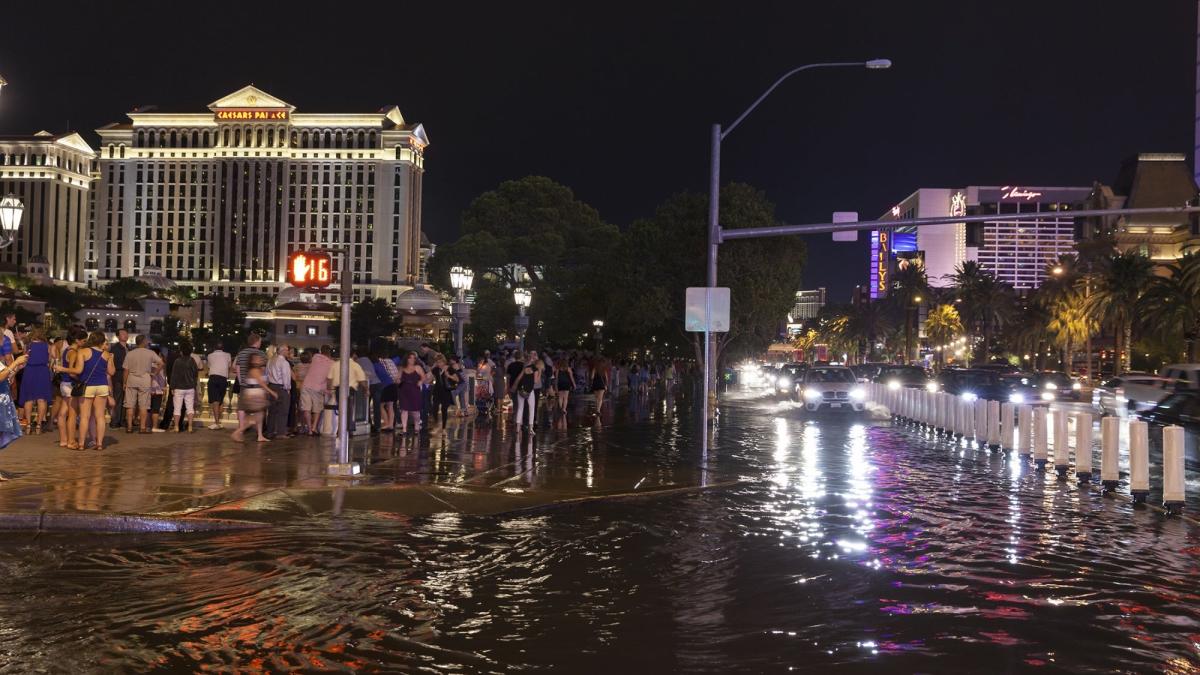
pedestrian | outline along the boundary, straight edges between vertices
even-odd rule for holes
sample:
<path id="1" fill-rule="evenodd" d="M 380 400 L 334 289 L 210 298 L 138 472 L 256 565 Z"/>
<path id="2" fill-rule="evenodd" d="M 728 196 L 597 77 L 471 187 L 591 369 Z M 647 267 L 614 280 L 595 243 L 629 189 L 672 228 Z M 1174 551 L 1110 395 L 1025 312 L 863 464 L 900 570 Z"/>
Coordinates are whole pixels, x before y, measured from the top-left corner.
<path id="1" fill-rule="evenodd" d="M 333 362 L 331 357 L 332 351 L 329 345 L 322 345 L 319 353 L 313 355 L 302 382 L 300 394 L 301 400 L 301 409 L 304 415 L 305 425 L 313 437 L 320 434 L 320 424 L 329 393 L 329 377 Z"/>
<path id="2" fill-rule="evenodd" d="M 29 355 L 23 355 L 13 359 L 11 363 L 7 364 L 0 360 L 0 449 L 5 448 L 22 435 L 16 408 L 11 394 L 10 385 L 11 379 L 25 366 Z M 10 480 L 0 473 L 0 482 Z"/>
<path id="3" fill-rule="evenodd" d="M 112 357 L 115 371 L 112 378 L 113 388 L 112 395 L 115 400 L 116 408 L 110 425 L 115 428 L 119 428 L 125 425 L 124 399 L 125 395 L 125 361 L 128 351 L 129 331 L 121 327 L 117 332 L 115 342 L 109 345 L 109 351 Z"/>
<path id="4" fill-rule="evenodd" d="M 405 358 L 404 364 L 399 373 L 399 382 L 397 396 L 397 405 L 400 418 L 401 433 L 407 433 L 409 417 L 413 419 L 414 429 L 418 433 L 421 429 L 420 416 L 422 409 L 422 385 L 426 379 L 426 371 L 420 366 L 418 357 L 415 352 L 409 352 Z"/>
<path id="5" fill-rule="evenodd" d="M 573 387 L 570 364 L 563 359 L 556 360 L 554 371 L 552 375 L 554 382 L 554 388 L 556 396 L 556 408 L 561 414 L 565 415 L 568 409 L 570 394 Z"/>
<path id="6" fill-rule="evenodd" d="M 605 393 L 608 388 L 609 376 L 609 370 L 606 361 L 601 357 L 595 357 L 592 361 L 590 372 L 591 384 L 591 388 L 593 392 L 595 401 L 595 414 L 598 422 L 603 406 Z"/>
<path id="7" fill-rule="evenodd" d="M 457 387 L 459 379 L 457 374 L 452 370 L 443 355 L 439 354 L 435 358 L 434 365 L 431 371 L 432 385 L 431 389 L 432 415 L 433 420 L 431 427 L 436 425 L 440 412 L 441 420 L 441 429 L 445 431 L 450 406 L 454 404 L 454 391 Z"/>
<path id="8" fill-rule="evenodd" d="M 266 360 L 266 354 L 261 348 L 262 336 L 252 331 L 247 337 L 246 346 L 240 350 L 234 359 L 232 368 L 238 390 L 239 402 L 241 397 L 240 389 L 244 385 L 250 362 L 257 357 L 265 366 Z M 237 416 L 239 429 L 243 427 L 245 415 L 245 410 L 239 403 Z"/>
<path id="9" fill-rule="evenodd" d="M 158 427 L 163 410 L 165 396 L 168 386 L 168 379 L 165 367 L 159 369 L 151 376 L 149 416 L 151 433 L 165 433 L 166 429 Z M 161 359 L 161 351 L 159 347 L 153 345 L 150 349 Z"/>
<path id="10" fill-rule="evenodd" d="M 124 363 L 125 394 L 123 398 L 125 407 L 125 428 L 127 433 L 133 433 L 135 428 L 146 435 L 150 433 L 148 410 L 151 408 L 150 393 L 153 375 L 164 368 L 162 359 L 147 347 L 147 338 L 145 334 L 139 334 L 135 341 L 135 348 L 127 352 Z"/>
<path id="11" fill-rule="evenodd" d="M 267 361 L 266 374 L 268 386 L 275 396 L 271 401 L 267 415 L 266 435 L 273 439 L 282 436 L 291 436 L 288 424 L 288 413 L 291 403 L 292 370 L 290 360 L 290 348 L 286 345 L 282 345 L 277 348 L 275 354 Z"/>
<path id="12" fill-rule="evenodd" d="M 536 420 L 536 394 L 539 376 L 536 364 L 536 352 L 531 352 L 523 364 L 517 362 L 520 366 L 515 379 L 512 392 L 514 398 L 515 412 L 514 422 L 517 427 L 528 430 L 534 427 Z M 526 425 L 524 412 L 527 408 L 529 412 L 527 425 Z"/>
<path id="13" fill-rule="evenodd" d="M 0 338 L 0 359 L 4 364 L 11 365 L 18 354 L 13 353 L 19 349 L 15 332 L 17 322 L 15 313 L 10 311 L 3 312 L 3 329 L 2 338 Z"/>
<path id="14" fill-rule="evenodd" d="M 50 345 L 46 340 L 45 331 L 39 327 L 31 330 L 27 352 L 28 357 L 22 378 L 23 385 L 20 390 L 20 401 L 24 410 L 30 434 L 39 434 L 46 417 L 47 408 L 52 397 L 50 363 Z"/>
<path id="15" fill-rule="evenodd" d="M 178 348 L 178 355 L 172 366 L 169 381 L 175 414 L 174 418 L 174 431 L 183 432 L 184 428 L 184 410 L 186 410 L 187 427 L 190 433 L 195 431 L 193 424 L 196 388 L 198 380 L 198 367 L 196 361 L 192 357 L 192 346 L 189 342 L 183 341 Z"/>
<path id="16" fill-rule="evenodd" d="M 80 376 L 75 382 L 75 390 L 81 390 L 79 440 L 70 447 L 76 450 L 85 450 L 86 440 L 94 422 L 95 434 L 95 449 L 101 452 L 104 448 L 104 442 L 107 425 L 105 414 L 108 401 L 112 391 L 111 383 L 115 368 L 112 355 L 105 350 L 107 339 L 104 333 L 96 330 L 89 334 L 83 347 L 76 351 L 73 362 L 64 372 Z"/>
<path id="17" fill-rule="evenodd" d="M 207 396 L 214 421 L 207 427 L 211 430 L 222 430 L 221 420 L 224 409 L 224 401 L 228 390 L 230 369 L 232 361 L 232 357 L 222 343 L 217 343 L 216 347 L 207 355 L 206 366 L 208 371 L 207 390 Z"/>
<path id="18" fill-rule="evenodd" d="M 365 350 L 354 349 L 353 357 L 366 375 L 370 408 L 370 424 L 372 433 L 379 433 L 381 426 L 381 395 L 383 384 L 375 368 L 376 362 L 366 354 Z"/>
<path id="19" fill-rule="evenodd" d="M 389 433 L 394 432 L 395 416 L 395 404 L 397 399 L 398 387 L 400 376 L 394 362 L 380 353 L 376 353 L 374 367 L 376 374 L 382 385 L 380 396 L 380 432 Z"/>
<path id="20" fill-rule="evenodd" d="M 525 366 L 525 355 L 519 352 L 515 352 L 506 366 L 505 371 L 507 377 L 505 391 L 511 402 L 511 409 L 515 412 L 517 403 L 516 394 L 516 385 L 521 376 Z"/>
<path id="21" fill-rule="evenodd" d="M 354 430 L 359 419 L 357 413 L 359 409 L 358 400 L 368 394 L 368 381 L 365 371 L 354 358 L 350 358 L 347 365 L 349 373 L 348 384 L 347 411 L 338 410 L 339 415 L 346 413 L 348 429 Z M 329 374 L 329 388 L 330 396 L 336 402 L 341 397 L 338 393 L 341 380 L 341 368 L 343 355 L 339 354 L 332 364 Z M 367 412 L 364 408 L 363 420 L 367 417 Z"/>
<path id="22" fill-rule="evenodd" d="M 244 442 L 244 430 L 254 429 L 257 433 L 257 441 L 261 443 L 270 441 L 263 433 L 263 416 L 269 405 L 269 398 L 274 396 L 274 392 L 264 386 L 264 372 L 266 361 L 265 356 L 260 354 L 249 354 L 244 367 L 238 366 L 240 390 L 238 404 L 238 410 L 242 421 L 232 435 L 233 441 Z"/>
<path id="23" fill-rule="evenodd" d="M 75 442 L 78 425 L 80 396 L 75 396 L 73 384 L 75 380 L 73 376 L 65 371 L 71 364 L 77 350 L 81 348 L 87 335 L 86 331 L 80 326 L 73 326 L 68 330 L 67 339 L 60 355 L 53 365 L 52 370 L 58 374 L 61 405 L 58 412 L 57 423 L 60 437 L 59 446 L 63 448 L 71 448 Z"/>

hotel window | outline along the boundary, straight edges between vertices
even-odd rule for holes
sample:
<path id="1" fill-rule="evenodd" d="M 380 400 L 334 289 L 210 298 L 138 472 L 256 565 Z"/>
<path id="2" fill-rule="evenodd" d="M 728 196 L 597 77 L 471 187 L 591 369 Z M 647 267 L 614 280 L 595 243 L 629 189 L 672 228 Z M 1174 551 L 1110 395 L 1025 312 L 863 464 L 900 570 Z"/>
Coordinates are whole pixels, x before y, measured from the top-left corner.
<path id="1" fill-rule="evenodd" d="M 294 324 L 286 324 L 285 327 L 285 331 L 284 331 L 286 335 L 297 335 L 297 326 Z"/>
<path id="2" fill-rule="evenodd" d="M 318 336 L 318 327 L 310 325 L 306 327 L 306 332 L 307 336 L 315 337 Z"/>

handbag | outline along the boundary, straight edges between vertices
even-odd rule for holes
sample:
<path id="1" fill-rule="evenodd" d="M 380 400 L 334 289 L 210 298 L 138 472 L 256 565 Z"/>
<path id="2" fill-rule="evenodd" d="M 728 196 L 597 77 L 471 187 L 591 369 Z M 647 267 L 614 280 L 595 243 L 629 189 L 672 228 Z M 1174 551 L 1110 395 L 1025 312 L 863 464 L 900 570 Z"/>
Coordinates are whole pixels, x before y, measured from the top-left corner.
<path id="1" fill-rule="evenodd" d="M 89 371 L 87 376 L 77 381 L 73 382 L 71 392 L 71 396 L 75 398 L 83 397 L 87 386 L 86 382 L 94 372 L 99 363 L 100 362 L 96 362 Z"/>

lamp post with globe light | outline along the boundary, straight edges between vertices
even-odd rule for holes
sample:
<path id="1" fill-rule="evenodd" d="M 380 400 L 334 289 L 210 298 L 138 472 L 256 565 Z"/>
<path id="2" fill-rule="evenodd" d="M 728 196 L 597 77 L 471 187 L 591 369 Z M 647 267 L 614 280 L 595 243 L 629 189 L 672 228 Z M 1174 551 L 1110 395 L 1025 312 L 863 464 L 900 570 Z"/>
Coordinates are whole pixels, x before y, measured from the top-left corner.
<path id="1" fill-rule="evenodd" d="M 602 332 L 604 325 L 604 321 L 600 319 L 595 319 L 592 323 L 595 330 L 596 350 L 596 354 L 600 355 L 602 351 Z"/>
<path id="2" fill-rule="evenodd" d="M 456 292 L 456 299 L 452 306 L 452 317 L 455 323 L 455 354 L 461 358 L 464 354 L 463 336 L 465 323 L 470 319 L 470 304 L 465 300 L 465 295 L 471 288 L 473 284 L 473 273 L 471 269 L 459 266 L 453 266 L 450 271 L 451 284 Z"/>
<path id="3" fill-rule="evenodd" d="M 524 352 L 524 345 L 525 335 L 529 325 L 529 319 L 526 312 L 531 303 L 531 293 L 528 288 L 519 287 L 513 290 L 514 300 L 518 310 L 518 315 L 513 319 L 518 336 L 518 341 L 519 351 Z"/>
<path id="4" fill-rule="evenodd" d="M 6 248 L 14 242 L 21 224 L 24 207 L 23 203 L 15 196 L 10 194 L 0 200 L 0 248 Z"/>

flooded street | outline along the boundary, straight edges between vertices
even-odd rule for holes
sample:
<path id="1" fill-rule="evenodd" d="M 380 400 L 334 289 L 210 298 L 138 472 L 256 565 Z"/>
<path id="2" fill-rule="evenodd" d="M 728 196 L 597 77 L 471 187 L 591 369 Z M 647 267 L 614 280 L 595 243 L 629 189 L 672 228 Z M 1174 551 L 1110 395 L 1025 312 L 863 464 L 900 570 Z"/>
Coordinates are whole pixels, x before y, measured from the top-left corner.
<path id="1" fill-rule="evenodd" d="M 607 456 L 651 467 L 650 476 L 700 476 L 714 488 L 697 492 L 488 516 L 441 514 L 413 517 L 369 509 L 293 518 L 269 529 L 215 535 L 5 535 L 0 547 L 0 672 L 190 670 L 378 670 L 466 672 L 601 672 L 623 667 L 638 672 L 777 672 L 818 669 L 921 671 L 1191 671 L 1200 667 L 1200 528 L 1036 472 L 1013 456 L 951 446 L 880 419 L 807 416 L 785 404 L 743 399 L 726 404 L 705 473 L 687 415 L 624 419 L 567 443 L 538 438 L 526 478 L 533 486 L 546 453 L 556 453 L 572 479 L 603 478 Z"/>

